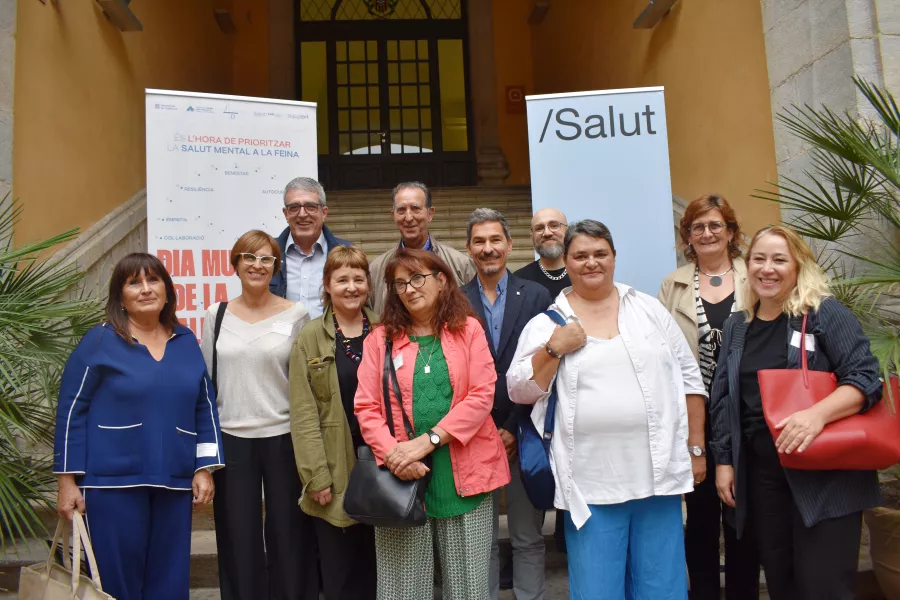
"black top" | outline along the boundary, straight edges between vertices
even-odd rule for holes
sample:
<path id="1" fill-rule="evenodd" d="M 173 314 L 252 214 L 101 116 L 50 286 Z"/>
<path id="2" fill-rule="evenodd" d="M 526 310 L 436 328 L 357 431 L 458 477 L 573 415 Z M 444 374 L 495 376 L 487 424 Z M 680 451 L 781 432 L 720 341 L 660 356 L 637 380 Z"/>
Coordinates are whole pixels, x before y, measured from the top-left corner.
<path id="1" fill-rule="evenodd" d="M 724 328 L 724 324 L 726 320 L 731 314 L 731 310 L 734 304 L 734 291 L 730 295 L 718 303 L 711 303 L 701 297 L 707 321 L 711 329 L 719 332 L 719 334 L 711 336 L 709 342 L 713 352 L 713 361 L 717 363 L 722 340 L 721 333 Z"/>
<path id="2" fill-rule="evenodd" d="M 548 278 L 542 271 L 537 260 L 523 267 L 514 273 L 518 277 L 541 284 L 550 292 L 553 302 L 561 291 L 566 288 L 571 286 L 571 281 L 568 274 L 557 281 Z M 556 277 L 560 275 L 564 272 L 565 268 L 547 271 L 551 276 Z"/>
<path id="3" fill-rule="evenodd" d="M 358 385 L 358 365 L 346 355 L 342 346 L 339 342 L 335 352 L 336 366 L 342 402 L 349 426 L 355 449 L 364 444 L 360 431 L 359 425 L 354 410 L 354 400 Z M 349 343 L 353 352 L 360 355 L 362 354 L 364 336 L 346 338 Z"/>
<path id="4" fill-rule="evenodd" d="M 786 336 L 788 316 L 782 312 L 776 320 L 768 321 L 762 320 L 758 317 L 754 318 L 747 330 L 744 352 L 741 360 L 739 377 L 741 402 L 740 411 L 742 431 L 745 437 L 767 428 L 764 417 L 757 371 L 765 369 L 787 369 L 787 351 Z"/>

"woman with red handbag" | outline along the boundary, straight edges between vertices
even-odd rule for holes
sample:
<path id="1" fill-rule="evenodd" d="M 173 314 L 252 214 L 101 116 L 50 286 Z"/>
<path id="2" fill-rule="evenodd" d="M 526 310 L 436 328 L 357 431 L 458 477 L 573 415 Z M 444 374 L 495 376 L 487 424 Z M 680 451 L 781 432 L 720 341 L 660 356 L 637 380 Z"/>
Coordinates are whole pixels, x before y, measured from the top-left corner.
<path id="1" fill-rule="evenodd" d="M 827 425 L 871 409 L 881 399 L 882 389 L 878 363 L 870 350 L 868 340 L 854 315 L 829 293 L 827 279 L 808 246 L 791 230 L 777 225 L 757 232 L 748 249 L 748 281 L 743 314 L 732 315 L 725 324 L 723 344 L 710 397 L 712 436 L 709 445 L 716 463 L 716 485 L 721 500 L 736 509 L 738 536 L 750 533 L 756 537 L 770 597 L 774 600 L 849 600 L 855 597 L 855 582 L 861 531 L 861 511 L 881 503 L 875 470 L 824 470 L 783 469 L 779 456 L 806 452 Z M 764 415 L 759 371 L 770 369 L 798 369 L 801 365 L 801 346 L 805 347 L 810 371 L 833 372 L 837 385 L 833 392 L 811 406 L 773 423 L 771 434 Z"/>

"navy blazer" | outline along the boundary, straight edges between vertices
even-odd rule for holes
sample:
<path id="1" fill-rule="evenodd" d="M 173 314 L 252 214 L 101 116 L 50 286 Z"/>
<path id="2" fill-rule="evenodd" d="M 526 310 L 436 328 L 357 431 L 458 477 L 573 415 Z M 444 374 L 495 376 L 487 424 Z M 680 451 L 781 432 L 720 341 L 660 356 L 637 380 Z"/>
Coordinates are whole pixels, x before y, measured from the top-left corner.
<path id="1" fill-rule="evenodd" d="M 514 357 L 520 335 L 527 324 L 533 317 L 547 310 L 552 301 L 549 291 L 542 285 L 515 276 L 509 272 L 506 295 L 506 302 L 500 338 L 496 351 L 488 337 L 488 344 L 493 357 L 498 377 L 496 384 L 492 416 L 496 425 L 516 435 L 519 414 L 527 414 L 531 409 L 531 405 L 516 405 L 510 400 L 507 387 L 506 374 Z M 462 287 L 481 322 L 486 322 L 476 275 L 469 283 Z"/>
<path id="2" fill-rule="evenodd" d="M 882 385 L 878 361 L 870 352 L 869 342 L 855 316 L 835 298 L 829 296 L 823 299 L 818 311 L 808 311 L 807 334 L 815 335 L 815 350 L 807 349 L 808 369 L 835 373 L 839 385 L 852 385 L 863 392 L 865 399 L 862 411 L 868 410 L 882 398 Z M 709 410 L 712 432 L 709 447 L 716 464 L 733 466 L 735 470 L 736 524 L 738 535 L 742 534 L 747 514 L 744 466 L 741 462 L 742 440 L 740 383 L 740 367 L 748 325 L 744 313 L 738 312 L 729 317 L 724 326 L 724 338 L 711 391 Z M 795 502 L 807 528 L 827 518 L 839 517 L 879 505 L 881 500 L 876 471 L 821 471 L 784 469 Z M 803 317 L 793 316 L 788 319 L 785 341 L 788 351 L 788 368 L 800 369 L 800 350 L 790 342 L 801 330 Z"/>
<path id="3" fill-rule="evenodd" d="M 277 237 L 277 242 L 280 248 L 282 258 L 281 267 L 277 274 L 273 275 L 270 284 L 270 291 L 274 294 L 284 298 L 286 297 L 287 278 L 286 273 L 287 262 L 285 257 L 286 249 L 290 234 L 290 227 L 288 227 Z M 352 242 L 336 237 L 330 230 L 327 225 L 323 225 L 322 231 L 326 242 L 326 254 L 333 248 L 337 246 L 353 246 Z"/>

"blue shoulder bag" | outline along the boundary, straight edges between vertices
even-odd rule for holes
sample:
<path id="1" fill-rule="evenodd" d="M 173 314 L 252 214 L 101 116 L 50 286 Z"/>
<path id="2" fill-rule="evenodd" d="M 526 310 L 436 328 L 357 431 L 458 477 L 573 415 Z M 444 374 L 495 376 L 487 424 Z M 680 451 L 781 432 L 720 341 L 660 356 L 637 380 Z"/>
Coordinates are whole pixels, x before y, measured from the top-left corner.
<path id="1" fill-rule="evenodd" d="M 548 510 L 554 508 L 555 483 L 550 461 L 550 452 L 557 398 L 555 381 L 548 397 L 547 409 L 542 436 L 538 431 L 530 418 L 521 418 L 518 423 L 517 440 L 521 478 L 526 492 L 534 507 L 540 510 Z M 545 311 L 544 314 L 560 326 L 566 326 L 566 320 L 556 311 Z"/>

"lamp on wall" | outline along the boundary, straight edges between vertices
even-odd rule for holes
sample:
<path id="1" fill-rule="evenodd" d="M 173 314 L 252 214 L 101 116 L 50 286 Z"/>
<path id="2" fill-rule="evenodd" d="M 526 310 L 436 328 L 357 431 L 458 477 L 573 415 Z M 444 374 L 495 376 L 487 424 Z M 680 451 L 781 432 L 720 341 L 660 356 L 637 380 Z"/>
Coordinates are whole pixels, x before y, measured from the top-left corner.
<path id="1" fill-rule="evenodd" d="M 534 0 L 530 14 L 528 19 L 528 23 L 533 25 L 541 23 L 544 19 L 549 8 L 550 3 L 549 0 Z"/>
<path id="2" fill-rule="evenodd" d="M 142 31 L 142 26 L 134 14 L 128 7 L 131 0 L 96 0 L 106 15 L 115 26 L 121 31 Z"/>
<path id="3" fill-rule="evenodd" d="M 228 9 L 222 8 L 214 9 L 214 18 L 221 31 L 226 34 L 231 34 L 235 33 L 236 29 L 234 22 Z"/>
<path id="4" fill-rule="evenodd" d="M 646 7 L 634 22 L 632 26 L 636 29 L 644 28 L 651 29 L 657 25 L 669 12 L 679 0 L 649 0 L 649 4 Z"/>

